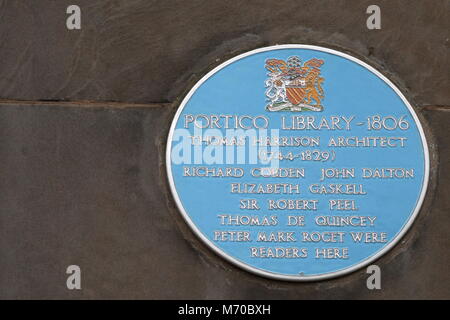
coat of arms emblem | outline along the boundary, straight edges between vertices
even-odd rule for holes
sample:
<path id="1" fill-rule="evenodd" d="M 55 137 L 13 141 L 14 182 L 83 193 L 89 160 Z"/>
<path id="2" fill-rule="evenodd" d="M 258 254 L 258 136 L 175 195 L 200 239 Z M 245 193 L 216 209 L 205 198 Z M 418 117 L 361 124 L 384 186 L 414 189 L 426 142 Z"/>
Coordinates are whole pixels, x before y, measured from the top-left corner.
<path id="1" fill-rule="evenodd" d="M 320 75 L 320 68 L 325 61 L 315 58 L 311 59 L 302 64 L 301 59 L 297 56 L 291 56 L 286 61 L 279 59 L 266 59 L 265 68 L 269 71 L 268 78 L 265 82 L 266 90 L 265 94 L 270 102 L 265 108 L 269 111 L 302 111 L 306 110 L 315 111 L 322 111 L 323 107 L 321 101 L 324 97 L 324 92 L 321 85 L 324 80 Z"/>

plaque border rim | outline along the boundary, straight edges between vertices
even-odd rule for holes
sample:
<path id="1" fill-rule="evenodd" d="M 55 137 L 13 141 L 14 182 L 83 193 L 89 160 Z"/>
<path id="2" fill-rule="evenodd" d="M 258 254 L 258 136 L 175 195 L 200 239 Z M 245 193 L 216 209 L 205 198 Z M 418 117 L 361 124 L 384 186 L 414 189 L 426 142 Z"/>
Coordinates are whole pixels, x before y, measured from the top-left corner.
<path id="1" fill-rule="evenodd" d="M 190 228 L 200 240 L 222 258 L 238 267 L 251 273 L 271 279 L 287 281 L 303 282 L 324 280 L 339 277 L 356 271 L 368 265 L 390 251 L 404 236 L 409 230 L 416 219 L 422 207 L 428 187 L 430 171 L 430 160 L 429 149 L 424 130 L 415 110 L 397 86 L 379 71 L 367 63 L 349 54 L 336 50 L 322 46 L 303 44 L 282 44 L 262 47 L 239 54 L 225 61 L 217 66 L 201 77 L 187 93 L 178 107 L 171 124 L 166 144 L 166 171 L 169 182 L 170 189 L 176 203 L 178 209 L 181 213 L 183 218 Z M 335 271 L 322 274 L 303 276 L 305 275 L 289 275 L 267 271 L 249 265 L 226 253 L 206 237 L 193 222 L 185 210 L 178 195 L 173 179 L 171 163 L 171 154 L 173 133 L 181 113 L 192 96 L 199 87 L 213 75 L 220 70 L 233 63 L 244 58 L 258 53 L 282 49 L 304 49 L 315 50 L 339 56 L 352 61 L 364 67 L 386 83 L 401 99 L 407 107 L 413 118 L 419 131 L 422 143 L 424 155 L 424 175 L 422 185 L 421 193 L 417 201 L 415 208 L 404 226 L 390 243 L 379 251 L 360 262 L 349 267 Z"/>

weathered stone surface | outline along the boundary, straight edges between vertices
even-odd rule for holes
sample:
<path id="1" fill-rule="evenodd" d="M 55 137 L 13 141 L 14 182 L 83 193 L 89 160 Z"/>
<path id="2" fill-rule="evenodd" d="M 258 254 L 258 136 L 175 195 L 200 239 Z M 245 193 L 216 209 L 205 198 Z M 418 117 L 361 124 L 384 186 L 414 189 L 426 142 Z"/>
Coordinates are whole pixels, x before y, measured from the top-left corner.
<path id="1" fill-rule="evenodd" d="M 450 187 L 449 148 L 450 99 L 448 66 L 450 61 L 449 18 L 450 1 L 445 0 L 427 1 L 377 0 L 382 12 L 382 30 L 367 31 L 365 10 L 372 1 L 232 1 L 211 1 L 77 0 L 82 9 L 82 31 L 69 31 L 65 28 L 66 8 L 72 1 L 24 1 L 0 0 L 0 99 L 57 101 L 0 101 L 0 298 L 126 298 L 242 298 L 305 299 L 450 298 L 449 248 L 450 206 L 448 191 Z M 263 279 L 236 268 L 214 255 L 190 231 L 176 209 L 168 188 L 164 164 L 165 141 L 177 102 L 197 78 L 226 58 L 251 49 L 278 43 L 311 43 L 344 50 L 378 67 L 402 89 L 417 107 L 428 105 L 421 112 L 431 146 L 432 172 L 429 191 L 419 217 L 402 242 L 376 263 L 382 268 L 382 291 L 368 291 L 364 269 L 334 280 L 310 283 L 291 283 Z M 65 269 L 70 263 L 82 267 L 82 291 L 67 291 Z M 58 100 L 90 100 L 119 101 L 124 103 L 62 102 Z"/>
<path id="2" fill-rule="evenodd" d="M 0 5 L 0 62 L 0 98 L 27 100 L 94 100 L 136 102 L 159 102 L 172 101 L 186 89 L 186 80 L 198 73 L 204 73 L 210 64 L 217 63 L 227 55 L 233 55 L 253 48 L 279 43 L 313 43 L 350 50 L 353 54 L 370 57 L 369 63 L 383 66 L 421 104 L 445 105 L 449 101 L 448 78 L 448 67 L 450 60 L 449 21 L 450 2 L 446 0 L 423 1 L 419 0 L 380 0 L 376 2 L 382 9 L 382 30 L 370 30 L 366 28 L 366 8 L 374 2 L 369 0 L 357 1 L 344 0 L 328 1 L 288 0 L 284 1 L 246 1 L 200 0 L 182 1 L 168 0 L 156 2 L 144 0 L 117 0 L 113 1 L 85 0 L 75 1 L 82 8 L 82 30 L 69 32 L 65 27 L 66 9 L 74 1 L 25 1 L 1 0 Z"/>
<path id="3" fill-rule="evenodd" d="M 450 178 L 448 160 L 450 109 L 428 108 L 423 111 L 441 153 L 439 164 L 434 158 L 429 196 L 418 219 L 402 242 L 376 263 L 382 268 L 383 289 L 379 291 L 368 291 L 364 269 L 334 280 L 310 283 L 292 283 L 269 280 L 242 271 L 225 262 L 201 244 L 183 222 L 169 193 L 164 168 L 164 144 L 174 109 L 171 105 L 118 105 L 59 103 L 45 104 L 4 103 L 0 105 L 0 263 L 0 298 L 242 298 L 304 299 L 323 298 L 337 299 L 386 298 L 450 298 L 448 266 L 450 262 L 448 227 L 450 223 L 450 204 L 447 194 Z M 82 291 L 66 290 L 66 266 L 77 263 L 82 269 Z"/>

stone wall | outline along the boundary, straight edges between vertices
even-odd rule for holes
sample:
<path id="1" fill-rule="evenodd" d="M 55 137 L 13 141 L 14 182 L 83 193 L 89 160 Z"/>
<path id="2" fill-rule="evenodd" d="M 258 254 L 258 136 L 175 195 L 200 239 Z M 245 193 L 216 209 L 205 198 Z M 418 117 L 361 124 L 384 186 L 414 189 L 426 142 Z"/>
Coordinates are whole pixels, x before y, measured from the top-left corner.
<path id="1" fill-rule="evenodd" d="M 0 6 L 0 299 L 267 299 L 331 299 L 450 298 L 450 235 L 450 198 L 447 193 L 450 186 L 450 105 L 449 76 L 450 48 L 448 15 L 450 4 L 449 0 L 305 1 L 220 1 L 130 0 L 24 1 L 2 0 Z M 293 283 L 264 279 L 236 268 L 214 254 L 196 238 L 179 215 L 168 187 L 165 171 L 165 144 L 170 124 L 180 100 L 195 81 L 216 65 L 231 57 L 254 48 L 283 43 L 315 44 L 344 51 L 378 68 L 400 88 L 415 108 L 425 128 L 431 154 L 431 179 L 426 199 L 418 218 L 402 242 L 376 262 L 382 268 L 382 290 L 367 290 L 365 268 L 337 279 L 308 283 Z M 82 268 L 82 291 L 66 289 L 66 267 L 73 263 Z M 82 9 L 82 29 L 69 31 L 65 27 L 67 6 L 75 3 Z M 371 4 L 380 5 L 382 12 L 382 30 L 367 30 L 365 9 Z"/>

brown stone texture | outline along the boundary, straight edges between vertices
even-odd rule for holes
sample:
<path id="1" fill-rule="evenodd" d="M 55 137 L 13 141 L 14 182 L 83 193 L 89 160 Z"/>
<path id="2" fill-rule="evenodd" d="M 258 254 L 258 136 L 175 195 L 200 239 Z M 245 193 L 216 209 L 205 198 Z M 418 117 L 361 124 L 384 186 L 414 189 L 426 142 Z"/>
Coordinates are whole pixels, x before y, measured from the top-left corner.
<path id="1" fill-rule="evenodd" d="M 449 87 L 450 37 L 450 1 L 393 0 L 363 1 L 210 1 L 84 0 L 0 1 L 0 299 L 303 299 L 385 299 L 450 298 L 450 201 L 447 193 L 450 188 L 450 95 Z M 347 276 L 321 282 L 295 283 L 270 280 L 247 273 L 222 260 L 201 244 L 181 219 L 167 185 L 164 163 L 167 133 L 179 101 L 195 81 L 214 66 L 235 55 L 254 48 L 280 43 L 301 43 L 321 45 L 347 52 L 378 68 L 399 86 L 416 108 L 427 133 L 432 163 L 429 190 L 419 217 L 401 243 L 376 262 L 382 269 L 382 290 L 369 291 L 366 287 L 366 275 L 364 268 Z M 82 268 L 82 291 L 66 289 L 66 267 L 73 263 Z M 80 5 L 82 12 L 82 30 L 66 30 L 66 7 L 72 4 Z M 371 4 L 380 5 L 382 13 L 382 30 L 366 29 L 366 7 Z"/>

